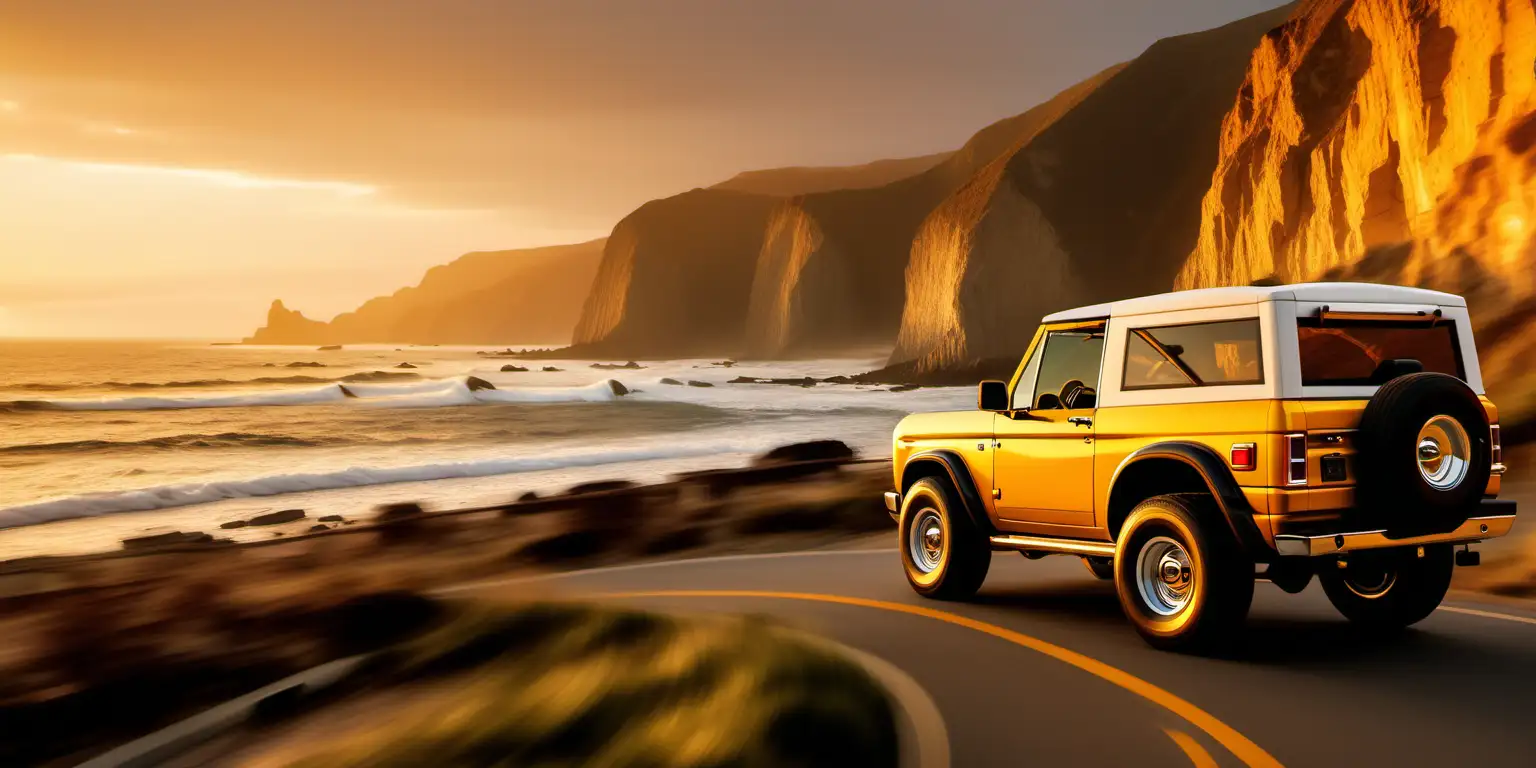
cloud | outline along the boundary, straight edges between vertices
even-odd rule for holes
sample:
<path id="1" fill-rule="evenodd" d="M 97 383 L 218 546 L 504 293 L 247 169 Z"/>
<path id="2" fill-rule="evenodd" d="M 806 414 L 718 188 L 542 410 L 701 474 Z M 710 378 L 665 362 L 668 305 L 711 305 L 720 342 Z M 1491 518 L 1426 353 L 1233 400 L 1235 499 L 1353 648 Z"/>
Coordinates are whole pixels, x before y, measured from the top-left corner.
<path id="1" fill-rule="evenodd" d="M 103 163 L 219 169 L 262 178 L 347 180 L 414 207 L 538 209 L 565 225 L 609 224 L 646 199 L 722 180 L 741 170 L 779 165 L 856 162 L 953 148 L 985 123 L 1020 111 L 1103 66 L 1134 55 L 1156 37 L 1214 25 L 1272 4 L 1271 0 L 1056 0 L 950 0 L 761 0 L 561 0 L 486 0 L 208 3 L 195 0 L 57 0 L 7 5 L 0 12 L 0 94 L 33 120 L 0 120 L 0 139 L 9 151 Z"/>

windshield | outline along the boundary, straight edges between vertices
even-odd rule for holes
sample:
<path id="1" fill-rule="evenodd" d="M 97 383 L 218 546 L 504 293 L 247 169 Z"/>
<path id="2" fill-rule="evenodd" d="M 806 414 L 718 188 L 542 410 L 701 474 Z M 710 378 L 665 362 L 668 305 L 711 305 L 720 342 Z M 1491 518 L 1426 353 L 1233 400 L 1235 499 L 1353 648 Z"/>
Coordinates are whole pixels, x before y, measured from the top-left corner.
<path id="1" fill-rule="evenodd" d="M 1355 386 L 1383 384 L 1382 376 L 1390 376 L 1392 366 L 1386 364 L 1394 360 L 1416 360 L 1425 371 L 1444 373 L 1465 379 L 1454 322 L 1445 322 L 1433 324 L 1372 321 L 1329 320 L 1325 323 L 1316 318 L 1298 318 L 1298 333 L 1301 372 L 1304 386 Z"/>

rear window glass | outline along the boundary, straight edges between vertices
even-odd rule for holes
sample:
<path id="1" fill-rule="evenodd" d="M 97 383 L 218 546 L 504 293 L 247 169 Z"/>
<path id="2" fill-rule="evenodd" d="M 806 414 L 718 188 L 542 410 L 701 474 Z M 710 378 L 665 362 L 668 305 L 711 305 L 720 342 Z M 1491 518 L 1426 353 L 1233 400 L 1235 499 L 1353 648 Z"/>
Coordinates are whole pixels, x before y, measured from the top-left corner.
<path id="1" fill-rule="evenodd" d="M 1329 320 L 1325 323 L 1316 318 L 1298 318 L 1298 336 L 1302 377 L 1304 386 L 1352 386 L 1381 384 L 1380 377 L 1395 373 L 1382 365 L 1391 360 L 1416 359 L 1426 372 L 1439 372 L 1465 379 L 1454 322 L 1444 322 L 1433 325 L 1373 321 Z"/>
<path id="2" fill-rule="evenodd" d="M 1255 318 L 1238 320 L 1148 328 L 1132 328 L 1128 332 L 1122 389 L 1128 390 L 1227 385 L 1262 384 L 1263 376 L 1259 321 Z"/>

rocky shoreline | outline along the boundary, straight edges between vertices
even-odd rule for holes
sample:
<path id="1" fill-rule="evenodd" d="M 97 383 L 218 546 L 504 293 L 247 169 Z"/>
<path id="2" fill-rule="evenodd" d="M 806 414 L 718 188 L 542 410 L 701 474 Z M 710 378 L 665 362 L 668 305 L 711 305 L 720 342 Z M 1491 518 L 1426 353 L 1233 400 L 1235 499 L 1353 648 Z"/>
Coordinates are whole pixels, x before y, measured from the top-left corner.
<path id="1" fill-rule="evenodd" d="M 652 559 L 821 547 L 873 540 L 883 543 L 893 527 L 879 495 L 891 485 L 888 460 L 861 460 L 836 441 L 785 447 L 765 455 L 748 467 L 687 473 L 651 486 L 619 481 L 584 484 L 550 496 L 527 494 L 490 507 L 434 511 L 425 503 L 389 505 L 367 520 L 327 520 L 302 510 L 284 510 L 269 527 L 281 537 L 236 544 L 206 532 L 188 532 L 97 555 L 25 558 L 0 563 L 0 627 L 12 651 L 0 656 L 0 732 L 28 734 L 28 739 L 0 744 L 0 764 L 73 764 L 100 747 L 130 739 L 208 706 L 328 661 L 378 649 L 410 633 L 412 624 L 391 606 L 411 604 L 398 597 L 477 580 Z M 104 710 L 123 713 L 107 722 L 87 715 Z"/>

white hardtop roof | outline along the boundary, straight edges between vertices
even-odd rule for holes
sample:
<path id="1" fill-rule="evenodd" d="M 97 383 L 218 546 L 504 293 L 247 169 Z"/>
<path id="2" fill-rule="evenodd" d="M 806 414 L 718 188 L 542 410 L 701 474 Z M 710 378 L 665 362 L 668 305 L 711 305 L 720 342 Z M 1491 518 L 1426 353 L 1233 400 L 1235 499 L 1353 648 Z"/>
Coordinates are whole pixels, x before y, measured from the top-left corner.
<path id="1" fill-rule="evenodd" d="M 1051 314 L 1045 317 L 1043 322 L 1050 323 L 1196 309 L 1252 304 L 1275 301 L 1331 302 L 1431 305 L 1445 307 L 1466 307 L 1465 299 L 1457 295 L 1418 288 L 1367 283 L 1330 282 L 1267 286 L 1224 287 L 1186 290 L 1081 307 Z"/>

